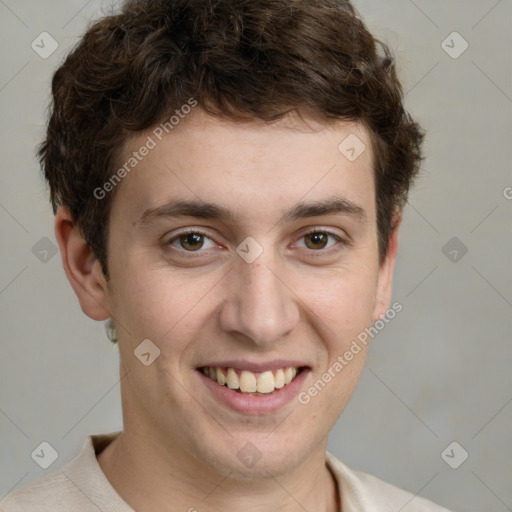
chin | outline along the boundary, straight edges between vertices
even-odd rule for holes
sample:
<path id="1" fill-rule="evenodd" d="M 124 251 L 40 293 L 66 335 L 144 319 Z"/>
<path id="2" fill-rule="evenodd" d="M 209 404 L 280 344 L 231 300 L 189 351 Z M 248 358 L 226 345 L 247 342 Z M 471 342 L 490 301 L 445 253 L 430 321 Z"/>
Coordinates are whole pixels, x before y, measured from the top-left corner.
<path id="1" fill-rule="evenodd" d="M 198 461 L 209 467 L 215 472 L 237 480 L 266 480 L 284 475 L 291 472 L 309 456 L 309 450 L 299 449 L 307 446 L 312 447 L 311 438 L 308 442 L 299 440 L 294 436 L 283 436 L 276 433 L 269 435 L 268 433 L 255 435 L 248 433 L 239 433 L 231 437 L 226 434 L 226 441 L 223 446 L 217 443 L 213 447 L 209 442 L 207 446 L 195 446 L 194 455 Z"/>

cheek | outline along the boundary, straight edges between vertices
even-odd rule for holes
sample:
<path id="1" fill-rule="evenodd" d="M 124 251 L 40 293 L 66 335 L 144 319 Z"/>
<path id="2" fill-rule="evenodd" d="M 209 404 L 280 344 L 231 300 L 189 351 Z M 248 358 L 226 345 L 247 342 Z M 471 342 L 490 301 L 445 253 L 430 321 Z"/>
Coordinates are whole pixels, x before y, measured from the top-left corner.
<path id="1" fill-rule="evenodd" d="M 301 290 L 297 295 L 304 297 L 303 302 L 313 314 L 328 339 L 333 340 L 332 343 L 339 344 L 349 343 L 352 338 L 357 336 L 361 331 L 372 324 L 372 316 L 375 303 L 377 277 L 375 268 L 370 267 L 356 270 L 344 269 L 334 271 L 329 275 L 325 275 L 316 279 L 309 277 L 307 281 L 310 285 L 306 288 L 298 281 Z"/>
<path id="2" fill-rule="evenodd" d="M 114 309 L 121 323 L 126 326 L 133 344 L 148 338 L 155 342 L 163 352 L 171 346 L 174 352 L 180 351 L 190 340 L 185 337 L 186 332 L 193 332 L 194 328 L 202 324 L 215 290 L 215 285 L 221 276 L 214 273 L 199 275 L 166 268 L 126 262 L 125 267 L 119 269 L 115 294 Z"/>
<path id="3" fill-rule="evenodd" d="M 319 364 L 316 371 L 311 374 L 306 388 L 299 398 L 300 405 L 306 407 L 312 417 L 311 430 L 319 429 L 326 434 L 344 409 L 353 393 L 364 367 L 369 344 L 363 342 L 358 338 L 372 323 L 372 315 L 375 299 L 377 277 L 375 268 L 369 265 L 366 269 L 358 268 L 338 270 L 327 279 L 318 279 L 315 286 L 310 286 L 308 295 L 302 289 L 302 296 L 309 297 L 305 304 L 312 313 L 310 317 L 323 345 L 320 349 Z"/>

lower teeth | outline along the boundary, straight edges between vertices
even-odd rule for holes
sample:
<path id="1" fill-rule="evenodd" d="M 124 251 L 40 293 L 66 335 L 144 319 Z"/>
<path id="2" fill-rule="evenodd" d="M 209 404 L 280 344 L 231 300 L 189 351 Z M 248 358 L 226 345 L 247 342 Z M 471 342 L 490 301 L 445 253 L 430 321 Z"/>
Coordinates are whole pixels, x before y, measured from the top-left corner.
<path id="1" fill-rule="evenodd" d="M 240 394 L 251 395 L 260 396 L 264 396 L 272 394 L 280 390 L 276 389 L 269 393 L 251 392 L 244 392 L 239 389 L 233 390 Z"/>

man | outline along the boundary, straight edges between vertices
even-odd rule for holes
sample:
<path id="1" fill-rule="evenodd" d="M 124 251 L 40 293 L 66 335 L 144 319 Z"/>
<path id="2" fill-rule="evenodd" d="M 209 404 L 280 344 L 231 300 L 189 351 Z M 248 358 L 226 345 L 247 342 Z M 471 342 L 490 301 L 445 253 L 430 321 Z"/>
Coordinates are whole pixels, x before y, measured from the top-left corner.
<path id="1" fill-rule="evenodd" d="M 53 77 L 53 110 L 40 154 L 56 217 L 55 230 L 67 276 L 86 315 L 98 321 L 112 319 L 111 338 L 119 344 L 124 428 L 119 434 L 89 436 L 79 456 L 59 470 L 5 498 L 1 511 L 210 511 L 238 509 L 260 511 L 443 511 L 441 507 L 348 467 L 326 452 L 328 433 L 347 404 L 363 370 L 368 344 L 359 335 L 389 313 L 401 210 L 421 160 L 422 130 L 403 109 L 401 89 L 387 48 L 378 46 L 347 0 L 253 0 L 148 0 L 126 2 L 120 13 L 95 22 Z"/>

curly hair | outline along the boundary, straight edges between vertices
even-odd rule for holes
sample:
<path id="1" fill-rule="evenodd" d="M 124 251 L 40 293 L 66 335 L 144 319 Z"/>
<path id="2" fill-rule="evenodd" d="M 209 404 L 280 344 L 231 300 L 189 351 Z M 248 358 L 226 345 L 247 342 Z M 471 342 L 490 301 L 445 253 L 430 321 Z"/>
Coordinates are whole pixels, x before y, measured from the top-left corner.
<path id="1" fill-rule="evenodd" d="M 405 204 L 410 186 L 420 167 L 424 132 L 404 109 L 402 88 L 397 76 L 393 57 L 388 47 L 373 37 L 349 0 L 128 0 L 118 13 L 95 21 L 53 76 L 51 110 L 45 139 L 38 148 L 38 157 L 48 183 L 54 214 L 59 206 L 66 206 L 108 278 L 107 257 L 108 221 L 115 190 L 102 200 L 92 193 L 112 176 L 122 146 L 129 137 L 156 125 L 192 98 L 209 114 L 242 122 L 261 120 L 269 123 L 300 109 L 312 111 L 328 124 L 337 120 L 360 122 L 370 132 L 373 150 L 380 259 L 386 255 L 395 212 Z"/>

